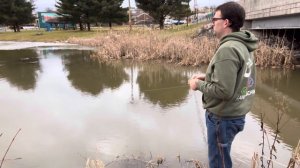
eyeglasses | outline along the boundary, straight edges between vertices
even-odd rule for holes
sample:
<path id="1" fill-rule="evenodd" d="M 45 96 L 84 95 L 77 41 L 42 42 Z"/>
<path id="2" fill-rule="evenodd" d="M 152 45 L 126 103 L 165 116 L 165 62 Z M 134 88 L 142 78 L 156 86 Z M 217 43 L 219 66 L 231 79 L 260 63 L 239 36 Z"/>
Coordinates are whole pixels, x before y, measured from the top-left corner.
<path id="1" fill-rule="evenodd" d="M 214 22 L 218 20 L 225 20 L 225 18 L 212 18 L 212 22 Z"/>

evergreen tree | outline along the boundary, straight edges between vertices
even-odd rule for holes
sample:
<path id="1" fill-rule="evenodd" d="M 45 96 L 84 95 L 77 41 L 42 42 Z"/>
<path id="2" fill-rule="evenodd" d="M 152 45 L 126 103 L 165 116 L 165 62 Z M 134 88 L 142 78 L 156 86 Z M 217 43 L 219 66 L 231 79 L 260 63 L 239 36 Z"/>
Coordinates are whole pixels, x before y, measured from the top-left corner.
<path id="1" fill-rule="evenodd" d="M 80 18 L 83 22 L 87 24 L 88 31 L 90 31 L 90 24 L 94 22 L 96 22 L 96 17 L 99 12 L 98 9 L 100 8 L 99 4 L 100 6 L 99 0 L 79 0 L 77 4 L 76 4 L 81 14 Z"/>
<path id="2" fill-rule="evenodd" d="M 110 28 L 112 27 L 112 23 L 117 23 L 117 24 L 125 22 L 128 20 L 128 16 L 127 13 L 128 9 L 120 7 L 122 6 L 123 0 L 98 0 L 102 2 L 100 3 L 101 9 L 99 13 L 100 22 L 104 23 L 108 23 Z"/>
<path id="3" fill-rule="evenodd" d="M 96 18 L 99 12 L 100 4 L 100 0 L 59 0 L 56 5 L 57 11 L 59 15 L 63 16 L 62 20 L 73 23 L 74 24 L 79 23 L 80 27 L 80 30 L 84 30 L 83 23 L 87 23 L 88 31 L 90 31 L 90 24 L 96 21 Z"/>
<path id="4" fill-rule="evenodd" d="M 159 22 L 160 29 L 163 29 L 164 27 L 164 21 L 167 15 L 169 15 L 172 10 L 173 10 L 176 0 L 136 0 L 137 7 L 143 10 L 149 14 L 158 24 Z"/>
<path id="5" fill-rule="evenodd" d="M 81 18 L 81 13 L 79 9 L 78 2 L 78 0 L 58 0 L 55 6 L 56 6 L 57 10 L 57 14 L 62 16 L 63 17 L 59 20 L 66 22 L 69 22 L 75 25 L 78 23 L 80 27 L 80 30 L 84 30 Z"/>
<path id="6" fill-rule="evenodd" d="M 63 16 L 62 19 L 67 22 L 78 23 L 79 23 L 80 27 L 80 31 L 84 29 L 82 25 L 84 23 L 88 24 L 87 25 L 89 31 L 90 29 L 90 24 L 93 23 L 97 22 L 97 20 L 104 23 L 108 23 L 111 28 L 113 22 L 114 23 L 121 23 L 127 20 L 127 13 L 126 15 L 127 10 L 121 7 L 123 0 L 58 0 L 57 4 L 56 5 L 57 11 L 59 15 Z"/>
<path id="7" fill-rule="evenodd" d="M 14 32 L 20 32 L 20 26 L 23 24 L 27 24 L 33 22 L 35 18 L 34 17 L 32 13 L 32 12 L 34 9 L 34 7 L 32 3 L 25 0 L 0 0 L 0 5 L 1 3 L 0 10 L 0 24 L 4 24 L 8 26 L 11 26 L 14 30 Z"/>

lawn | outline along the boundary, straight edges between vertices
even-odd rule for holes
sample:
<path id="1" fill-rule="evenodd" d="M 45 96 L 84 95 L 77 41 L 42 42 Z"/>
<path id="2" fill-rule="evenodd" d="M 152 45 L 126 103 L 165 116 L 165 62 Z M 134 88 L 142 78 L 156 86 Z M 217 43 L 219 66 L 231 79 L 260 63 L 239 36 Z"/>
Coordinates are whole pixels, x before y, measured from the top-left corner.
<path id="1" fill-rule="evenodd" d="M 0 41 L 30 41 L 49 42 L 53 42 L 58 41 L 63 42 L 70 38 L 71 37 L 91 37 L 97 34 L 103 32 L 101 31 L 93 31 L 87 32 L 89 31 L 84 31 L 66 30 L 68 31 L 62 30 L 57 30 L 49 32 L 47 32 L 44 30 L 24 30 L 22 31 L 17 33 L 11 32 L 0 32 Z"/>
<path id="2" fill-rule="evenodd" d="M 42 42 L 57 42 L 55 41 L 63 42 L 67 41 L 71 37 L 83 38 L 87 38 L 104 34 L 106 34 L 111 31 L 115 32 L 125 31 L 129 31 L 129 26 L 116 26 L 111 30 L 107 27 L 103 28 L 93 28 L 92 31 L 67 30 L 55 30 L 48 32 L 43 29 L 39 30 L 20 30 L 22 31 L 17 33 L 11 32 L 0 32 L 0 41 L 30 41 L 37 42 L 35 41 Z M 164 30 L 155 29 L 153 30 L 164 36 L 171 36 L 175 35 L 182 36 L 188 36 L 192 35 L 196 33 L 197 29 L 201 28 L 202 24 L 188 25 L 190 26 L 182 25 L 178 26 L 168 27 Z M 147 27 L 143 28 L 144 27 L 137 27 L 133 26 L 132 33 L 145 33 L 150 32 L 151 29 Z"/>

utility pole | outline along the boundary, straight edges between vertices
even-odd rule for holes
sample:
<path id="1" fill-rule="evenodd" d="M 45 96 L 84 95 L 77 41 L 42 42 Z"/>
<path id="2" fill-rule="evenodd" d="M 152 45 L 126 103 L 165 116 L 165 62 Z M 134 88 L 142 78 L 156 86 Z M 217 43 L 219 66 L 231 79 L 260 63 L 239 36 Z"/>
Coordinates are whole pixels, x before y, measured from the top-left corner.
<path id="1" fill-rule="evenodd" d="M 194 12 L 195 10 L 196 23 L 198 23 L 198 9 L 197 0 L 194 0 Z"/>
<path id="2" fill-rule="evenodd" d="M 187 14 L 187 13 L 183 13 L 186 15 L 186 21 L 188 27 L 189 17 Z M 181 5 L 187 5 L 189 8 L 189 3 L 187 2 L 181 2 Z"/>
<path id="3" fill-rule="evenodd" d="M 131 7 L 130 0 L 128 0 L 129 4 L 129 9 L 128 13 L 129 17 L 129 29 L 131 32 L 132 28 L 131 15 Z"/>

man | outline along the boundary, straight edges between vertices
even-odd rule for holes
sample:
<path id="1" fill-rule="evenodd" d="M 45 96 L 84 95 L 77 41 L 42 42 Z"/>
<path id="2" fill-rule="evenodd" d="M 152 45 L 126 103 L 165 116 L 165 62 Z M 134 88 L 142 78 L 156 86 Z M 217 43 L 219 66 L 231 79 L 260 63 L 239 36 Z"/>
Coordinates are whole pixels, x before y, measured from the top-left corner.
<path id="1" fill-rule="evenodd" d="M 245 17 L 245 12 L 242 6 L 235 2 L 228 2 L 221 5 L 216 8 L 214 17 L 212 19 L 214 32 L 216 36 L 220 41 L 219 46 L 208 67 L 205 75 L 201 74 L 196 76 L 189 80 L 189 85 L 192 90 L 200 90 L 203 94 L 202 100 L 204 108 L 206 109 L 206 120 L 208 143 L 209 168 L 232 168 L 232 163 L 230 153 L 232 141 L 237 133 L 243 130 L 245 122 L 245 115 L 249 112 L 254 99 L 255 89 L 255 62 L 253 52 L 257 47 L 258 40 L 254 35 L 247 31 L 239 31 L 243 25 Z"/>

